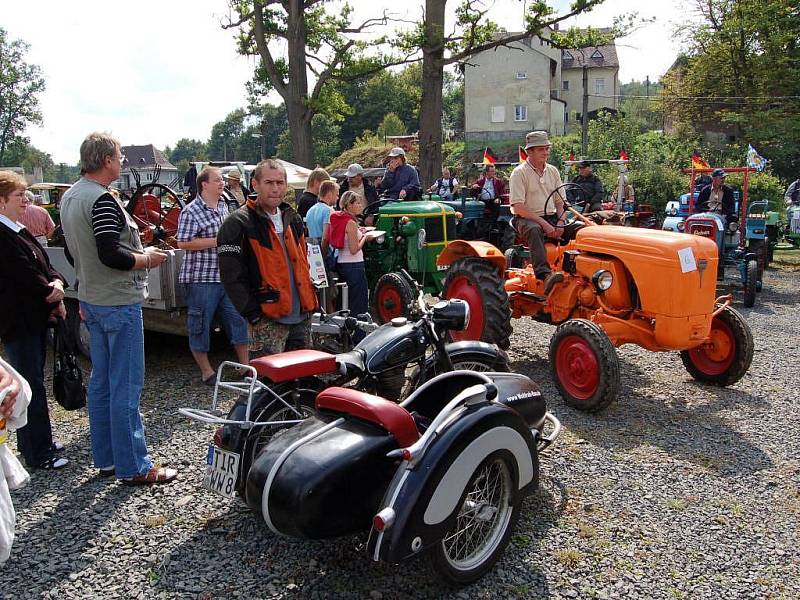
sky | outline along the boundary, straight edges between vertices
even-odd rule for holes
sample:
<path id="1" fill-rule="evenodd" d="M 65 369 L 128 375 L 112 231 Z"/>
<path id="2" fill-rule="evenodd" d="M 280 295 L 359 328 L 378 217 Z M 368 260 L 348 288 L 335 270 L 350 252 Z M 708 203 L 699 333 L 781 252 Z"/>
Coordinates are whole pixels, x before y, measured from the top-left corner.
<path id="1" fill-rule="evenodd" d="M 255 59 L 237 55 L 233 31 L 222 29 L 220 24 L 228 15 L 226 0 L 142 0 L 129 4 L 105 0 L 84 0 L 74 3 L 52 0 L 28 0 L 24 2 L 3 1 L 1 26 L 7 30 L 10 39 L 21 39 L 31 45 L 26 60 L 41 67 L 47 86 L 40 99 L 44 125 L 29 127 L 26 133 L 35 147 L 50 154 L 56 163 L 77 164 L 79 144 L 88 133 L 96 130 L 109 131 L 125 145 L 154 144 L 161 149 L 183 138 L 207 140 L 212 126 L 234 109 L 247 106 L 246 82 L 251 78 Z M 647 76 L 655 82 L 673 62 L 680 48 L 673 34 L 676 23 L 686 15 L 680 4 L 669 0 L 609 0 L 586 16 L 568 21 L 564 25 L 604 27 L 611 24 L 614 15 L 637 11 L 639 16 L 656 19 L 617 43 L 620 63 L 620 81 L 643 80 Z M 385 8 L 397 16 L 412 20 L 421 14 L 422 0 L 350 0 L 357 21 Z M 521 30 L 523 0 L 486 0 L 493 5 L 488 15 L 509 31 Z M 568 3 L 563 0 L 551 3 L 563 12 Z"/>

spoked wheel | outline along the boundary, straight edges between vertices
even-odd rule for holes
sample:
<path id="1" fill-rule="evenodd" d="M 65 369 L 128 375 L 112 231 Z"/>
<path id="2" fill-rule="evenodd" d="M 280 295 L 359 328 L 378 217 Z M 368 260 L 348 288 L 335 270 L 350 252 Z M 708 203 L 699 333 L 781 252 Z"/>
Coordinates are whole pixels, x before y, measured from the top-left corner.
<path id="1" fill-rule="evenodd" d="M 740 380 L 748 370 L 752 361 L 754 346 L 751 331 L 745 319 L 735 310 L 728 305 L 712 320 L 711 329 L 707 342 L 700 346 L 680 353 L 683 364 L 692 377 L 701 382 L 724 386 L 730 385 Z"/>
<path id="2" fill-rule="evenodd" d="M 758 287 L 759 273 L 758 262 L 755 260 L 749 260 L 746 265 L 746 271 L 744 284 L 744 290 L 743 305 L 749 308 L 754 306 Z"/>
<path id="3" fill-rule="evenodd" d="M 150 243 L 157 241 L 164 241 L 177 234 L 179 215 L 185 204 L 171 188 L 158 183 L 150 183 L 143 185 L 136 190 L 126 208 L 140 227 L 143 243 Z"/>
<path id="4" fill-rule="evenodd" d="M 453 370 L 465 370 L 475 372 L 509 372 L 509 365 L 505 359 L 494 359 L 487 355 L 472 351 L 453 353 L 450 358 L 453 366 Z M 425 375 L 424 380 L 420 380 L 420 371 L 419 367 L 415 367 L 403 391 L 402 398 L 407 398 L 420 385 L 421 381 L 428 381 L 443 372 L 436 361 L 432 361 L 425 369 Z"/>
<path id="5" fill-rule="evenodd" d="M 432 567 L 436 575 L 449 585 L 460 586 L 473 582 L 491 568 L 503 552 L 518 519 L 521 503 L 514 501 L 515 479 L 510 461 L 502 451 L 490 455 L 479 465 L 462 494 L 462 502 L 453 528 L 445 534 L 444 539 L 433 546 L 430 551 Z"/>
<path id="6" fill-rule="evenodd" d="M 511 324 L 511 313 L 502 275 L 489 261 L 473 257 L 466 257 L 458 260 L 451 265 L 444 282 L 444 299 L 460 298 L 468 303 L 470 311 L 470 320 L 467 329 L 463 331 L 451 331 L 450 335 L 455 341 L 468 340 L 479 340 L 489 343 L 494 343 L 505 350 L 510 346 Z"/>
<path id="7" fill-rule="evenodd" d="M 275 385 L 271 389 L 286 402 L 280 402 L 267 392 L 254 399 L 254 406 L 251 416 L 251 420 L 258 423 L 277 421 L 302 420 L 307 418 L 313 414 L 315 398 L 324 385 L 319 379 L 309 378 L 299 383 L 295 382 L 289 382 Z M 279 432 L 293 426 L 289 424 L 279 425 L 256 426 L 250 431 L 245 440 L 240 462 L 239 493 L 244 493 L 248 474 L 253 463 L 262 450 L 272 439 Z"/>
<path id="8" fill-rule="evenodd" d="M 409 316 L 411 307 L 414 300 L 414 291 L 411 285 L 404 277 L 397 273 L 386 273 L 378 279 L 373 293 L 375 318 L 381 324 L 389 322 L 396 317 Z"/>
<path id="9" fill-rule="evenodd" d="M 608 337 L 600 327 L 590 321 L 582 319 L 574 319 L 562 323 L 557 329 L 551 340 L 549 350 L 549 360 L 552 376 L 563 398 L 569 406 L 585 412 L 597 412 L 608 406 L 617 397 L 620 376 L 618 356 Z"/>

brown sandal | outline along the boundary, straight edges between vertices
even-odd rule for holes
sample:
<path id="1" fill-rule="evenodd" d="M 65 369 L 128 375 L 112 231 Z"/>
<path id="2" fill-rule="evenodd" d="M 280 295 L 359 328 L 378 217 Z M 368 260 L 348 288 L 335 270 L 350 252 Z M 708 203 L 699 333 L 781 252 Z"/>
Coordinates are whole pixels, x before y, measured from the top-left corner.
<path id="1" fill-rule="evenodd" d="M 128 486 L 139 486 L 168 483 L 174 480 L 177 476 L 177 472 L 175 469 L 153 466 L 147 473 L 141 474 L 131 478 L 125 479 L 121 479 L 120 484 Z"/>

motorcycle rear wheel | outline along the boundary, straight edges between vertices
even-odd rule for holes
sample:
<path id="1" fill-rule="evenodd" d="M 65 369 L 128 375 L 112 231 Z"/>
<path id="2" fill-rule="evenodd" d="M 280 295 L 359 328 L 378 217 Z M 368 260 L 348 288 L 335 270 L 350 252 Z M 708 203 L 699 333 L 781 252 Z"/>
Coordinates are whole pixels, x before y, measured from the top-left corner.
<path id="1" fill-rule="evenodd" d="M 462 499 L 453 528 L 428 551 L 431 559 L 430 565 L 435 575 L 448 585 L 458 587 L 471 583 L 487 572 L 499 559 L 508 543 L 520 514 L 521 502 L 515 501 L 514 468 L 510 460 L 501 450 L 487 457 L 476 469 L 462 493 Z"/>

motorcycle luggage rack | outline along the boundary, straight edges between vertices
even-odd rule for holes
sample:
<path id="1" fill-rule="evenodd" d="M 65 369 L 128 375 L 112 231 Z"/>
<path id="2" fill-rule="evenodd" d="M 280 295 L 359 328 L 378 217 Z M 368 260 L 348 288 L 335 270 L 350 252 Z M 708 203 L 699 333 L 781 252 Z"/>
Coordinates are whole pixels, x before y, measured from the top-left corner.
<path id="1" fill-rule="evenodd" d="M 299 423 L 304 419 L 256 422 L 250 421 L 253 400 L 256 394 L 263 391 L 271 395 L 289 409 L 302 416 L 300 412 L 283 398 L 274 392 L 271 387 L 259 380 L 257 371 L 254 367 L 232 361 L 223 361 L 217 371 L 211 408 L 207 410 L 187 407 L 177 409 L 180 414 L 191 419 L 207 425 L 235 425 L 243 429 L 251 429 L 255 427 L 279 425 L 293 425 Z M 241 394 L 247 394 L 247 402 L 244 420 L 239 420 L 223 418 L 221 412 L 218 408 L 219 394 L 220 390 L 226 390 Z M 227 366 L 236 370 L 247 373 L 243 378 L 225 381 L 222 377 L 223 371 Z"/>

